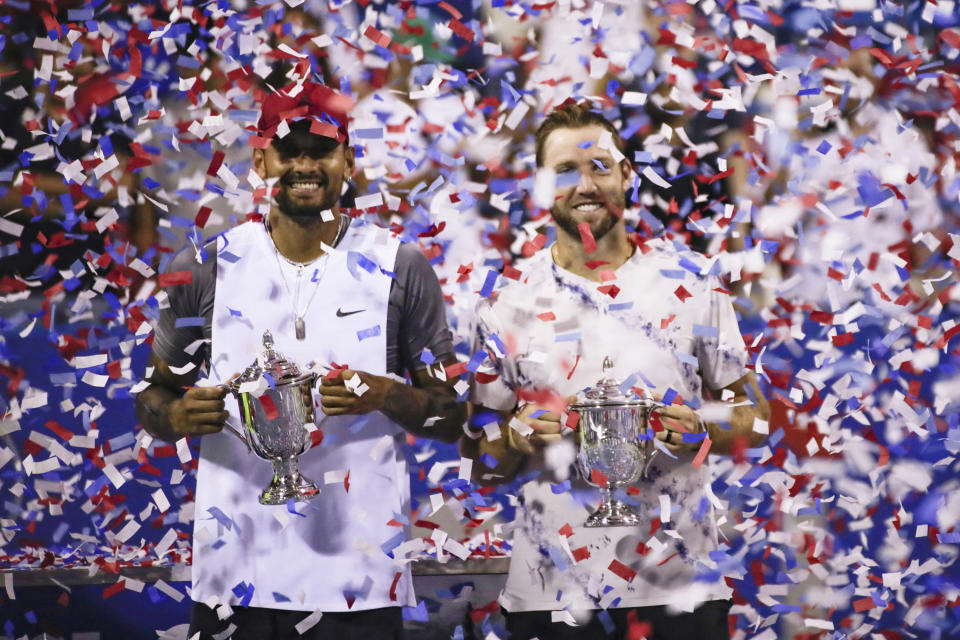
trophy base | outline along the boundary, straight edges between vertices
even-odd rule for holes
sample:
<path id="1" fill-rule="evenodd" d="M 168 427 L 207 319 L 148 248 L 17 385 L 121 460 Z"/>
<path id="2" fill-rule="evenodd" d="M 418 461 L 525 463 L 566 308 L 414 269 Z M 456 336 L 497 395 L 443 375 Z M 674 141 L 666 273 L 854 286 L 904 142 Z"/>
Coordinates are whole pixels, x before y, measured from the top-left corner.
<path id="1" fill-rule="evenodd" d="M 616 499 L 604 500 L 596 511 L 588 517 L 584 524 L 586 528 L 629 526 L 638 526 L 641 522 L 641 517 L 626 504 Z"/>
<path id="2" fill-rule="evenodd" d="M 264 505 L 281 505 L 286 503 L 291 499 L 298 501 L 303 501 L 311 499 L 319 494 L 319 489 L 314 483 L 303 477 L 299 472 L 294 475 L 286 476 L 275 475 L 270 485 L 263 490 L 259 498 L 259 502 Z"/>

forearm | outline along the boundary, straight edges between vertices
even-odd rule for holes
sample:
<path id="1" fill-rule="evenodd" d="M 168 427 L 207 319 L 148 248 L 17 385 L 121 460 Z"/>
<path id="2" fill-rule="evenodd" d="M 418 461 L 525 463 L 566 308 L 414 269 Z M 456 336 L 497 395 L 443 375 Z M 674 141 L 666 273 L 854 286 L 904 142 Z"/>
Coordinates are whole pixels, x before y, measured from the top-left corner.
<path id="1" fill-rule="evenodd" d="M 387 392 L 380 410 L 385 415 L 413 435 L 451 443 L 456 441 L 462 432 L 462 426 L 466 419 L 466 404 L 457 400 L 455 391 L 451 388 L 439 385 L 420 388 L 394 381 Z"/>
<path id="2" fill-rule="evenodd" d="M 714 423 L 707 425 L 708 434 L 712 442 L 710 451 L 714 453 L 730 455 L 742 447 L 758 447 L 763 441 L 766 436 L 754 430 L 755 420 L 769 421 L 769 406 L 765 400 L 759 397 L 756 405 L 745 404 L 733 407 L 728 424 L 721 425 Z M 744 397 L 735 399 L 735 403 L 750 401 Z"/>
<path id="3" fill-rule="evenodd" d="M 135 403 L 136 413 L 141 425 L 153 437 L 164 441 L 173 442 L 181 438 L 182 434 L 176 432 L 170 419 L 170 405 L 180 399 L 180 395 L 168 388 L 159 384 L 154 383 L 136 395 Z"/>
<path id="4" fill-rule="evenodd" d="M 460 442 L 460 452 L 462 456 L 473 460 L 472 475 L 475 482 L 490 485 L 508 482 L 516 476 L 525 461 L 526 456 L 515 448 L 510 446 L 510 437 L 506 430 L 510 427 L 501 426 L 501 436 L 491 442 L 487 437 L 486 433 L 482 433 L 479 438 L 474 439 L 464 436 Z M 491 467 L 484 462 L 485 454 L 496 460 L 495 466 Z"/>

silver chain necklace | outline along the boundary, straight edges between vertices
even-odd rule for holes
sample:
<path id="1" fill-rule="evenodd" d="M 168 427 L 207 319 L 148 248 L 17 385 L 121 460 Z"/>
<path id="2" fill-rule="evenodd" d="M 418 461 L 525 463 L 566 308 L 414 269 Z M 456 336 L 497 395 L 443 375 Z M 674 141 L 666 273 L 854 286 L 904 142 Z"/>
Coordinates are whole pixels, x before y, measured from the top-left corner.
<path id="1" fill-rule="evenodd" d="M 275 257 L 282 281 L 290 299 L 294 318 L 295 335 L 297 340 L 306 340 L 306 330 L 304 317 L 319 290 L 319 285 L 327 266 L 329 254 L 325 253 L 315 260 L 305 263 L 300 263 L 290 260 L 284 256 L 281 256 L 272 237 L 269 226 L 265 219 L 265 225 Z M 301 282 L 304 268 L 314 264 L 318 264 L 311 279 L 315 283 L 313 291 L 302 310 L 298 311 L 298 307 L 300 302 Z M 283 268 L 280 262 L 280 257 L 286 262 L 297 269 L 297 291 L 295 296 L 286 279 Z"/>

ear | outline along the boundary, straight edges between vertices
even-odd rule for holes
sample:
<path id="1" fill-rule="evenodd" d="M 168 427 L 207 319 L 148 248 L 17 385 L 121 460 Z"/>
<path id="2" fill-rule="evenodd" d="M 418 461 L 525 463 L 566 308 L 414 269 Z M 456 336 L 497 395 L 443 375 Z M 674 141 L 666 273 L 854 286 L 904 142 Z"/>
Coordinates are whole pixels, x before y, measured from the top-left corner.
<path id="1" fill-rule="evenodd" d="M 347 170 L 345 173 L 346 176 L 352 177 L 354 172 L 355 164 L 355 151 L 353 146 L 348 145 L 344 145 L 344 157 Z"/>
<path id="2" fill-rule="evenodd" d="M 627 159 L 623 159 L 620 163 L 621 172 L 622 188 L 623 191 L 628 191 L 631 187 L 631 183 L 635 172 L 631 163 Z"/>
<path id="3" fill-rule="evenodd" d="M 254 172 L 262 179 L 266 179 L 267 176 L 266 167 L 265 151 L 263 149 L 255 148 L 252 156 Z"/>

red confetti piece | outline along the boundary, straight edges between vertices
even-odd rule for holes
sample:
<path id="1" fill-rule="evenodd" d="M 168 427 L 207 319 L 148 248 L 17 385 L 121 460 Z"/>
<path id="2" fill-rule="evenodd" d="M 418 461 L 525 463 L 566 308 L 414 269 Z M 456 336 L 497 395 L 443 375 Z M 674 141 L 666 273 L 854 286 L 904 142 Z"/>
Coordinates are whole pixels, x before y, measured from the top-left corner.
<path id="1" fill-rule="evenodd" d="M 676 314 L 670 314 L 670 316 L 666 318 L 661 319 L 660 325 L 662 330 L 666 330 L 669 325 L 676 317 Z"/>
<path id="2" fill-rule="evenodd" d="M 601 487 L 606 488 L 609 480 L 607 475 L 604 474 L 595 468 L 591 469 L 590 482 Z"/>
<path id="3" fill-rule="evenodd" d="M 692 462 L 694 467 L 700 467 L 705 459 L 712 445 L 712 440 L 707 436 L 702 442 L 697 454 Z"/>
<path id="4" fill-rule="evenodd" d="M 225 153 L 221 151 L 216 151 L 207 170 L 207 175 L 212 176 L 216 176 L 225 158 Z"/>
<path id="5" fill-rule="evenodd" d="M 197 216 L 195 218 L 195 225 L 200 228 L 204 228 L 208 220 L 212 210 L 208 207 L 201 207 L 198 212 Z"/>
<path id="6" fill-rule="evenodd" d="M 572 537 L 574 533 L 572 528 L 569 523 L 565 523 L 563 527 L 561 527 L 557 532 L 566 537 Z"/>
<path id="7" fill-rule="evenodd" d="M 267 394 L 265 394 L 259 398 L 260 403 L 263 408 L 268 420 L 274 420 L 280 415 L 272 398 Z"/>
<path id="8" fill-rule="evenodd" d="M 473 41 L 475 33 L 457 19 L 451 19 L 449 26 L 454 33 L 463 39 L 469 42 Z"/>
<path id="9" fill-rule="evenodd" d="M 583 222 L 577 226 L 584 249 L 585 252 L 589 254 L 597 250 L 597 246 L 588 222 Z"/>
<path id="10" fill-rule="evenodd" d="M 854 333 L 846 333 L 834 336 L 833 336 L 831 340 L 834 346 L 842 346 L 847 345 L 853 342 L 854 338 Z"/>
<path id="11" fill-rule="evenodd" d="M 578 548 L 571 551 L 573 557 L 576 562 L 579 562 L 586 559 L 590 557 L 590 553 L 587 546 L 583 546 Z"/>
<path id="12" fill-rule="evenodd" d="M 547 322 L 555 320 L 557 318 L 553 312 L 545 312 L 537 315 L 537 318 L 542 321 Z"/>
<path id="13" fill-rule="evenodd" d="M 163 287 L 186 284 L 192 284 L 192 273 L 189 271 L 179 271 L 158 275 L 158 286 Z"/>
<path id="14" fill-rule="evenodd" d="M 349 492 L 350 484 L 350 471 L 348 470 L 345 476 L 343 484 L 344 484 L 345 490 L 347 492 Z"/>
<path id="15" fill-rule="evenodd" d="M 389 591 L 390 601 L 397 601 L 396 589 L 399 581 L 402 576 L 402 572 L 396 572 Z"/>
<path id="16" fill-rule="evenodd" d="M 364 31 L 364 36 L 368 38 L 381 47 L 388 48 L 391 42 L 391 38 L 371 25 Z"/>
<path id="17" fill-rule="evenodd" d="M 316 120 L 312 120 L 310 128 L 310 132 L 315 134 L 334 139 L 338 139 L 338 128 L 334 125 Z"/>
<path id="18" fill-rule="evenodd" d="M 454 19 L 459 20 L 463 18 L 462 13 L 457 10 L 457 9 L 446 2 L 442 0 L 438 5 L 439 8 L 443 9 L 449 13 Z"/>
<path id="19" fill-rule="evenodd" d="M 631 582 L 636 576 L 636 572 L 617 560 L 613 559 L 607 569 L 627 582 Z"/>
<path id="20" fill-rule="evenodd" d="M 681 301 L 685 302 L 686 298 L 687 299 L 693 296 L 681 285 L 673 292 Z"/>
<path id="21" fill-rule="evenodd" d="M 261 149 L 265 149 L 269 148 L 272 143 L 272 139 L 267 137 L 257 136 L 250 136 L 247 140 L 247 146 L 249 146 Z"/>
<path id="22" fill-rule="evenodd" d="M 103 595 L 103 599 L 109 598 L 125 589 L 125 580 L 119 580 L 119 581 L 108 587 L 104 590 Z"/>
<path id="23" fill-rule="evenodd" d="M 616 297 L 620 291 L 619 287 L 613 284 L 608 285 L 603 285 L 598 287 L 598 291 L 605 294 L 610 296 L 612 298 L 616 298 Z"/>

